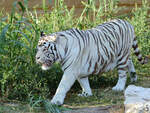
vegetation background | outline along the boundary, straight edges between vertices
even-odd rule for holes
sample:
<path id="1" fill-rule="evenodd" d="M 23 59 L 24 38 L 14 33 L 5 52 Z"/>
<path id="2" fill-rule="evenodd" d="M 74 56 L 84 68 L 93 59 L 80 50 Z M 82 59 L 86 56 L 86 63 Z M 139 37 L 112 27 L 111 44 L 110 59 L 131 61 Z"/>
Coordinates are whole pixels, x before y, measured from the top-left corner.
<path id="1" fill-rule="evenodd" d="M 13 8 L 10 14 L 5 14 L 2 9 L 0 13 L 0 92 L 1 102 L 8 101 L 16 100 L 28 103 L 33 108 L 36 106 L 41 106 L 44 99 L 45 107 L 49 113 L 47 106 L 51 106 L 45 99 L 51 98 L 55 91 L 61 79 L 63 73 L 61 69 L 59 64 L 55 64 L 49 71 L 42 71 L 35 61 L 36 46 L 40 35 L 40 31 L 44 31 L 47 35 L 48 34 L 55 32 L 64 30 L 75 27 L 79 29 L 88 29 L 109 20 L 118 18 L 127 20 L 135 27 L 135 31 L 141 51 L 143 55 L 150 55 L 150 17 L 149 13 L 150 5 L 146 0 L 142 0 L 142 6 L 138 7 L 135 3 L 135 8 L 130 13 L 126 14 L 120 14 L 119 11 L 123 8 L 118 6 L 118 0 L 99 0 L 99 7 L 95 6 L 95 0 L 88 0 L 88 2 L 80 1 L 84 6 L 82 13 L 78 16 L 75 15 L 75 8 L 68 9 L 63 0 L 55 0 L 55 4 L 52 8 L 51 12 L 49 12 L 48 7 L 49 6 L 45 4 L 45 0 L 43 0 L 42 8 L 44 13 L 40 14 L 37 12 L 36 8 L 31 11 L 28 8 L 28 0 L 25 0 L 20 2 L 17 1 L 13 3 Z M 102 74 L 101 76 L 91 76 L 90 81 L 91 87 L 94 89 L 104 88 L 106 89 L 115 85 L 117 80 L 117 74 L 116 70 L 110 72 Z M 145 79 L 150 81 L 150 64 L 145 65 L 143 66 L 139 64 L 135 56 L 132 55 L 137 72 L 139 76 L 139 81 Z M 76 83 L 71 90 L 70 93 L 78 93 L 80 88 L 78 83 Z M 129 79 L 127 84 L 130 84 Z M 0 106 L 0 112 L 2 109 Z M 72 99 L 68 100 L 71 102 Z M 73 99 L 72 103 L 75 101 Z"/>

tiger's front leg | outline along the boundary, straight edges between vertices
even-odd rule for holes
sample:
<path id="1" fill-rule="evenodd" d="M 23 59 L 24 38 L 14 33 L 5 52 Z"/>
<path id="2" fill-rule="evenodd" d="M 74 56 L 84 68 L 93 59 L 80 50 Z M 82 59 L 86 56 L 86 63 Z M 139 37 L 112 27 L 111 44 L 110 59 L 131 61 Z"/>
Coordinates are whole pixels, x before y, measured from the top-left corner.
<path id="1" fill-rule="evenodd" d="M 54 96 L 51 101 L 52 104 L 62 105 L 64 101 L 64 99 L 66 95 L 66 94 L 70 89 L 71 87 L 74 83 L 76 79 L 76 77 L 74 73 L 70 71 L 68 71 L 64 72 L 64 73 L 60 83 L 59 84 L 59 85 Z"/>
<path id="2" fill-rule="evenodd" d="M 92 96 L 92 93 L 89 82 L 88 77 L 84 77 L 86 78 L 79 78 L 77 79 L 80 84 L 80 85 L 82 89 L 82 93 L 77 95 L 80 96 L 84 96 L 85 97 Z"/>

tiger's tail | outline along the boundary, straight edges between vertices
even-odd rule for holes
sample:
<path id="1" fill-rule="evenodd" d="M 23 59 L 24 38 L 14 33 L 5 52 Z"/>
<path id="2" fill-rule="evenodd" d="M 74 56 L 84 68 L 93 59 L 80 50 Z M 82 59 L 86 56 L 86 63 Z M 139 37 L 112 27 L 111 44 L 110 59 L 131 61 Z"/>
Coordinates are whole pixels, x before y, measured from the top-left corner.
<path id="1" fill-rule="evenodd" d="M 142 65 L 148 63 L 149 61 L 149 57 L 145 56 L 143 59 L 142 53 L 141 55 L 140 51 L 138 47 L 138 44 L 136 38 L 136 36 L 133 41 L 133 42 L 132 46 L 134 50 L 134 54 L 138 57 L 138 60 Z"/>

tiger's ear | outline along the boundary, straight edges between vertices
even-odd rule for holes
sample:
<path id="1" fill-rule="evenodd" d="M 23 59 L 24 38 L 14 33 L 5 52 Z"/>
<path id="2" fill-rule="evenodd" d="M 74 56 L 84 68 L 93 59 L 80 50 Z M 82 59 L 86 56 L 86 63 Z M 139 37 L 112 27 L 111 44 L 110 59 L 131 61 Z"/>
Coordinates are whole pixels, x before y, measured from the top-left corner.
<path id="1" fill-rule="evenodd" d="M 45 34 L 42 30 L 41 33 L 41 37 L 45 36 Z"/>

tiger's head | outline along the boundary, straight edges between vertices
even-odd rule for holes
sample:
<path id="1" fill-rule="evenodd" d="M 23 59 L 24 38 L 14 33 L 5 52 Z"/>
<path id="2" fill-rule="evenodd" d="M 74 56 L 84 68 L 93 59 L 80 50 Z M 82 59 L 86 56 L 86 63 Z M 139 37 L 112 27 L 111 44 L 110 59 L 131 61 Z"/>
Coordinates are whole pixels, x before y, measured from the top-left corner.
<path id="1" fill-rule="evenodd" d="M 41 31 L 41 36 L 38 42 L 37 49 L 36 58 L 36 62 L 41 65 L 43 70 L 45 70 L 49 69 L 52 65 L 53 64 L 54 64 L 57 59 L 57 53 L 55 39 L 56 41 L 56 36 L 54 35 L 46 35 L 42 32 Z"/>

